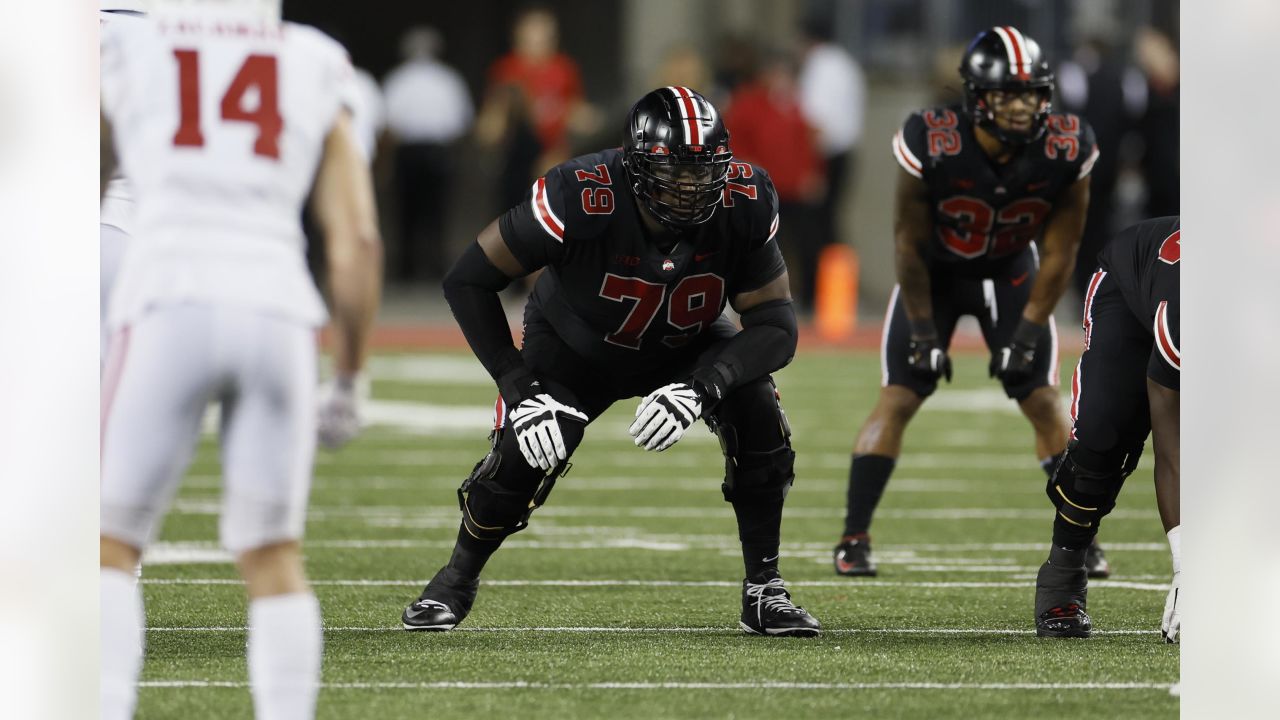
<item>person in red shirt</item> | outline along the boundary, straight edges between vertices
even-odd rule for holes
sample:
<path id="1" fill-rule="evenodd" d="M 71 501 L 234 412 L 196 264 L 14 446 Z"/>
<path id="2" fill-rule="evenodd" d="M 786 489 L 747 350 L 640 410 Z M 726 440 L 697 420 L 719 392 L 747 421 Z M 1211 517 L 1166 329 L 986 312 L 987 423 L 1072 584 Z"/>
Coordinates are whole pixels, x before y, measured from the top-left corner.
<path id="1" fill-rule="evenodd" d="M 784 54 L 775 54 L 765 59 L 763 66 L 753 80 L 740 86 L 730 97 L 726 119 L 736 158 L 765 167 L 773 179 L 779 198 L 782 221 L 779 228 L 784 252 L 797 255 L 799 272 L 793 276 L 793 291 L 802 312 L 812 312 L 818 261 L 822 238 L 812 227 L 825 189 L 823 160 L 816 147 L 815 133 L 802 112 L 796 83 L 797 71 L 794 59 Z"/>
<path id="2" fill-rule="evenodd" d="M 514 23 L 512 51 L 496 60 L 489 69 L 488 88 L 477 126 L 480 143 L 493 147 L 503 145 L 506 159 L 500 195 L 504 207 L 516 204 L 527 193 L 529 183 L 545 170 L 570 158 L 570 132 L 583 132 L 592 130 L 594 113 L 584 100 L 578 63 L 558 49 L 558 29 L 556 17 L 546 8 L 532 8 L 519 15 Z"/>

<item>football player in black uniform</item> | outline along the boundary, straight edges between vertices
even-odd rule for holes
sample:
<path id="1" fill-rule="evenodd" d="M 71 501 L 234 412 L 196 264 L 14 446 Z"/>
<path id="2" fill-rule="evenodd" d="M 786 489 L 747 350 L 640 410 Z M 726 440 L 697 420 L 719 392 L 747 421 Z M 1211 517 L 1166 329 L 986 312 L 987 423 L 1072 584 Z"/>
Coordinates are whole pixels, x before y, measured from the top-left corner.
<path id="1" fill-rule="evenodd" d="M 636 445 L 655 452 L 671 447 L 701 418 L 718 436 L 727 462 L 722 494 L 735 510 L 746 568 L 740 627 L 755 634 L 817 636 L 820 623 L 791 601 L 777 568 L 782 504 L 794 478 L 790 432 L 770 373 L 787 365 L 796 350 L 797 330 L 785 265 L 774 237 L 779 224 L 777 195 L 765 169 L 733 160 L 728 134 L 718 112 L 704 97 L 684 87 L 667 87 L 645 94 L 628 114 L 622 147 L 576 158 L 552 169 L 533 185 L 528 199 L 486 227 L 444 280 L 445 296 L 467 340 L 500 389 L 491 449 L 458 491 L 463 517 L 452 557 L 401 616 L 408 630 L 449 630 L 471 610 L 483 566 L 505 537 L 525 527 L 532 511 L 544 501 L 590 423 L 617 400 L 642 396 L 630 431 Z M 525 308 L 523 349 L 515 349 L 497 294 L 513 280 L 544 267 Z M 721 313 L 728 302 L 741 314 L 741 332 Z"/>
<path id="2" fill-rule="evenodd" d="M 1180 218 L 1164 217 L 1146 221 L 1123 231 L 1098 254 L 1099 268 L 1091 278 L 1084 303 L 1085 350 L 1072 379 L 1071 437 L 1066 454 L 1046 489 L 1056 509 L 1050 555 L 1038 573 L 1035 606 L 1037 635 L 1049 637 L 1089 637 L 1092 624 L 1086 610 L 1087 579 L 1083 557 L 1102 520 L 1112 509 L 1125 479 L 1136 467 L 1149 432 L 1152 436 L 1155 453 L 1155 480 L 1159 512 L 1170 543 L 1174 575 L 1160 630 L 1167 642 L 1178 642 L 1180 615 L 1177 602 L 1180 589 L 1179 429 L 1180 425 Z"/>
<path id="3" fill-rule="evenodd" d="M 882 343 L 882 387 L 877 403 L 857 436 L 850 469 L 845 529 L 833 557 L 838 575 L 875 576 L 868 527 L 897 459 L 906 426 L 943 377 L 950 381 L 952 369 L 947 352 L 958 317 L 975 315 L 992 356 L 990 370 L 1034 427 L 1036 455 L 1047 474 L 1064 450 L 1069 430 L 1057 391 L 1057 338 L 1051 313 L 1069 283 L 1089 201 L 1089 174 L 1099 154 L 1091 128 L 1077 116 L 1051 113 L 1054 77 L 1037 43 L 1007 25 L 980 32 L 965 51 L 960 68 L 964 89 L 964 105 L 931 108 L 911 114 L 891 144 L 899 165 L 895 207 L 896 285 L 889 300 Z M 1101 577 L 1109 572 L 1105 560 L 1095 548 L 1089 571 Z"/>

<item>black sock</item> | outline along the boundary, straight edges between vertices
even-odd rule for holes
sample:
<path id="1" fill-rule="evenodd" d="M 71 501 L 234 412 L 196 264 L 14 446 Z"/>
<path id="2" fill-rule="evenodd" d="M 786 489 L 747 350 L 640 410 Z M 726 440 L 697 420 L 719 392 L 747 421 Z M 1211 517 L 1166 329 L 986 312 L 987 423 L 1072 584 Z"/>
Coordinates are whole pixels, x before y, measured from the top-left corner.
<path id="1" fill-rule="evenodd" d="M 753 578 L 766 571 L 771 571 L 776 574 L 778 568 L 782 506 L 782 502 L 762 504 L 757 497 L 734 502 L 733 507 L 737 518 L 744 562 L 746 577 Z"/>
<path id="2" fill-rule="evenodd" d="M 1054 546 L 1074 551 L 1078 550 L 1082 553 L 1093 541 L 1097 534 L 1097 527 L 1084 528 L 1069 522 L 1059 513 L 1055 513 L 1053 529 L 1052 542 Z"/>
<path id="3" fill-rule="evenodd" d="M 460 527 L 454 550 L 448 564 L 454 570 L 465 577 L 471 579 L 478 578 L 488 560 L 501 544 L 502 540 L 481 540 L 474 537 L 464 527 Z"/>
<path id="4" fill-rule="evenodd" d="M 896 459 L 886 456 L 853 454 L 851 463 L 847 496 L 847 512 L 845 523 L 844 536 L 867 533 L 872 517 L 896 463 Z"/>
<path id="5" fill-rule="evenodd" d="M 1054 566 L 1073 569 L 1083 568 L 1085 560 L 1085 550 L 1082 548 L 1071 548 L 1058 546 L 1056 543 L 1051 547 L 1048 560 L 1049 564 Z"/>

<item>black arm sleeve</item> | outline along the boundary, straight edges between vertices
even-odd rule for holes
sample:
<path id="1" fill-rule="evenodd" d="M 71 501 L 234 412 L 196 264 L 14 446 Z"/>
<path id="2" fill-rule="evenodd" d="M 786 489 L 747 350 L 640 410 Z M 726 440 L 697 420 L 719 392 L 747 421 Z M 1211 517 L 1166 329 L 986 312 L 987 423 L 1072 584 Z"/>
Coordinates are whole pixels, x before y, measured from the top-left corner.
<path id="1" fill-rule="evenodd" d="M 533 375 L 524 364 L 519 351 L 514 345 L 506 317 L 498 293 L 507 287 L 511 280 L 491 263 L 478 243 L 472 243 L 445 277 L 443 283 L 445 298 L 468 343 L 476 356 L 498 385 L 500 392 L 508 405 L 514 407 L 529 395 Z"/>
<path id="2" fill-rule="evenodd" d="M 693 371 L 690 383 L 700 395 L 703 402 L 704 412 L 708 412 L 731 390 L 784 367 L 793 359 L 797 347 L 798 327 L 792 302 L 788 299 L 764 302 L 749 309 L 741 315 L 743 330 L 724 344 L 710 363 Z"/>

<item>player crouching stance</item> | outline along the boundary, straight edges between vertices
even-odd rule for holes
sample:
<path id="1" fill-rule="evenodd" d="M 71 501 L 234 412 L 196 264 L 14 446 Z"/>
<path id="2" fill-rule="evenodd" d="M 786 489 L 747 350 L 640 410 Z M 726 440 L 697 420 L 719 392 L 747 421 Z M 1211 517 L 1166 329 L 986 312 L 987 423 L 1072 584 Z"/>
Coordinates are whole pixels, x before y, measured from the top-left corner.
<path id="1" fill-rule="evenodd" d="M 728 134 L 716 109 L 696 91 L 670 86 L 646 94 L 629 112 L 622 147 L 580 157 L 552 169 L 532 186 L 529 199 L 486 227 L 445 279 L 445 295 L 472 349 L 499 386 L 491 450 L 458 490 L 463 517 L 453 555 L 401 617 L 406 630 L 449 630 L 465 619 L 475 600 L 482 568 L 506 537 L 526 527 L 532 510 L 542 504 L 592 421 L 618 400 L 643 395 L 630 431 L 637 445 L 658 452 L 672 446 L 701 418 L 718 434 L 727 463 L 722 492 L 736 512 L 745 565 L 741 625 L 748 633 L 817 636 L 820 623 L 791 601 L 778 570 L 782 505 L 794 478 L 790 431 L 769 373 L 786 365 L 795 353 L 797 334 L 784 263 L 774 238 L 779 222 L 774 188 L 764 169 L 732 160 Z M 514 279 L 544 267 L 525 308 L 523 350 L 516 350 L 497 294 Z M 742 315 L 740 333 L 722 314 L 727 301 Z"/>
<path id="2" fill-rule="evenodd" d="M 1177 642 L 1180 629 L 1178 597 L 1180 591 L 1179 408 L 1180 227 L 1177 216 L 1149 220 L 1125 230 L 1099 253 L 1100 267 L 1091 278 L 1084 304 L 1085 349 L 1072 380 L 1072 437 L 1063 461 L 1048 484 L 1047 493 L 1057 509 L 1049 557 L 1038 573 L 1035 606 L 1037 635 L 1044 637 L 1089 637 L 1092 623 L 1086 611 L 1085 550 L 1097 533 L 1101 521 L 1113 508 L 1124 481 L 1136 467 L 1149 432 L 1155 449 L 1155 479 L 1158 508 L 1171 547 L 1174 575 L 1160 630 L 1167 642 Z"/>

